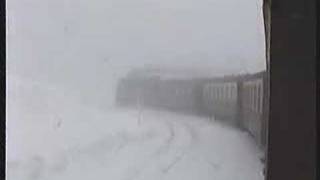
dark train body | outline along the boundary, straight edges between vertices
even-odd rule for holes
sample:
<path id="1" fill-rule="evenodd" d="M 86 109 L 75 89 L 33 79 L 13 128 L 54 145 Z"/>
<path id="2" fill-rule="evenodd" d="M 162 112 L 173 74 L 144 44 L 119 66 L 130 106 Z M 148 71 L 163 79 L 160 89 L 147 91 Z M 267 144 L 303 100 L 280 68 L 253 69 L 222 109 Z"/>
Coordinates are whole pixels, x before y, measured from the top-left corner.
<path id="1" fill-rule="evenodd" d="M 138 76 L 131 74 L 119 81 L 116 102 L 122 106 L 145 106 L 164 109 L 181 112 L 208 116 L 212 116 L 228 124 L 233 125 L 245 130 L 251 134 L 259 145 L 264 149 L 266 141 L 266 108 L 267 106 L 264 95 L 266 91 L 266 75 L 264 71 L 259 73 L 236 76 L 229 76 L 214 78 L 205 78 L 201 77 L 195 78 L 181 78 L 177 77 L 165 78 L 160 74 L 155 75 L 151 75 L 147 73 L 143 73 Z"/>

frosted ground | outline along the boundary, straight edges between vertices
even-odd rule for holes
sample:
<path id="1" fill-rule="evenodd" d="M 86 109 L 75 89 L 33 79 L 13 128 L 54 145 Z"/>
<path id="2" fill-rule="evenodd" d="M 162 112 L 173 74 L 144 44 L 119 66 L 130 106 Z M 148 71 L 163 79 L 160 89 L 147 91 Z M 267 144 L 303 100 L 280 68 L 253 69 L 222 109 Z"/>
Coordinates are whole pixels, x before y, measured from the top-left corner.
<path id="1" fill-rule="evenodd" d="M 92 179 L 121 180 L 209 180 L 263 180 L 262 165 L 259 160 L 260 152 L 250 137 L 244 132 L 224 126 L 218 122 L 209 119 L 147 109 L 140 112 L 136 109 L 118 109 L 114 108 L 100 109 L 90 105 L 81 103 L 77 98 L 65 92 L 59 87 L 54 88 L 48 84 L 33 82 L 24 79 L 23 81 L 12 78 L 7 90 L 8 97 L 7 112 L 7 180 L 87 180 Z"/>

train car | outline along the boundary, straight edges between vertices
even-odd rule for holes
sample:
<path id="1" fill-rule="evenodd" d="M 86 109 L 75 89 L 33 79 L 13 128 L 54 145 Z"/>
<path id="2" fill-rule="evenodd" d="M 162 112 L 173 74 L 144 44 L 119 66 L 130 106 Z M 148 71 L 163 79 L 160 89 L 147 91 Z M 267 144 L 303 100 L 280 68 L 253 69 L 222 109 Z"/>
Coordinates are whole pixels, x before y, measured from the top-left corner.
<path id="1" fill-rule="evenodd" d="M 118 83 L 116 97 L 116 104 L 120 106 L 129 106 L 134 104 L 137 102 L 137 98 L 138 90 L 136 86 L 137 83 L 131 80 L 125 79 L 121 79 Z"/>
<path id="2" fill-rule="evenodd" d="M 163 79 L 155 82 L 157 84 L 157 88 L 151 91 L 150 91 L 154 99 L 155 103 L 151 105 L 152 107 L 166 109 L 172 111 L 187 113 L 198 113 L 200 106 L 201 102 L 199 102 L 199 95 L 198 89 L 200 88 L 198 80 L 187 79 L 181 80 L 183 79 Z"/>
<path id="3" fill-rule="evenodd" d="M 118 105 L 137 105 L 137 104 L 154 108 L 158 108 L 174 111 L 193 114 L 199 114 L 202 110 L 202 99 L 201 95 L 202 85 L 201 81 L 198 79 L 189 78 L 172 76 L 168 77 L 164 75 L 157 75 L 145 73 L 146 74 L 140 73 L 138 77 L 137 75 L 133 77 L 132 72 L 130 75 L 120 80 L 118 84 L 117 95 L 116 101 Z"/>
<path id="4" fill-rule="evenodd" d="M 265 96 L 264 94 L 266 86 L 265 72 L 259 72 L 257 73 L 231 77 L 212 78 L 209 82 L 206 82 L 203 86 L 203 103 L 206 114 L 226 123 L 230 125 L 236 126 L 248 132 L 262 148 L 264 147 L 266 142 L 266 126 L 267 122 L 266 111 L 267 106 Z"/>
<path id="5" fill-rule="evenodd" d="M 116 101 L 117 105 L 124 106 L 135 106 L 139 105 L 143 106 L 156 106 L 158 105 L 159 95 L 159 86 L 160 88 L 159 80 L 156 78 L 151 78 L 131 77 L 127 77 L 120 80 L 119 80 L 116 93 Z"/>
<path id="6" fill-rule="evenodd" d="M 203 87 L 203 101 L 205 109 L 205 110 L 209 116 L 213 116 L 217 119 L 223 120 L 224 121 L 229 124 L 233 125 L 237 125 L 237 115 L 238 111 L 237 106 L 237 100 L 238 96 L 237 91 L 238 85 L 237 87 L 237 82 L 209 82 L 211 83 L 206 83 Z"/>
<path id="7" fill-rule="evenodd" d="M 264 147 L 266 142 L 266 131 L 267 117 L 266 112 L 267 104 L 265 96 L 266 88 L 266 77 L 264 72 L 260 72 L 262 73 L 257 73 L 250 76 L 244 77 L 241 83 L 242 85 L 241 96 L 241 105 L 240 103 L 241 111 L 241 116 L 243 128 L 247 130 L 254 138 L 260 146 Z"/>
<path id="8" fill-rule="evenodd" d="M 148 74 L 144 74 L 137 76 L 129 76 L 119 81 L 117 93 L 117 98 L 118 104 L 127 105 L 140 105 L 159 109 L 164 109 L 177 112 L 189 113 L 214 117 L 230 125 L 236 126 L 247 131 L 255 140 L 258 144 L 264 147 L 266 142 L 266 128 L 267 121 L 266 112 L 267 105 L 264 93 L 266 86 L 265 72 L 259 72 L 259 73 L 236 76 L 232 76 L 212 78 L 186 78 L 176 77 L 164 78 L 160 75 L 154 76 L 148 76 Z"/>

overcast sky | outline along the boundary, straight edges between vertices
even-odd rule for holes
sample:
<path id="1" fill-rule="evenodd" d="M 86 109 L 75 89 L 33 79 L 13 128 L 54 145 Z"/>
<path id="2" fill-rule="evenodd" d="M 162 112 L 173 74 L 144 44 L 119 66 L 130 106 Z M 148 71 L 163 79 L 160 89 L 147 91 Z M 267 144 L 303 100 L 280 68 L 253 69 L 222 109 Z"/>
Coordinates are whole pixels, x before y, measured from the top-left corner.
<path id="1" fill-rule="evenodd" d="M 134 66 L 138 67 L 146 64 L 151 65 L 165 65 L 169 66 L 207 68 L 218 74 L 235 74 L 243 72 L 259 71 L 265 68 L 264 39 L 264 31 L 262 17 L 261 0 L 7 0 L 8 41 L 8 73 L 51 82 L 77 88 L 82 87 L 86 81 L 85 86 L 95 87 L 106 90 L 107 86 L 101 87 L 105 83 Z M 87 88 L 87 92 L 92 93 L 94 88 Z"/>

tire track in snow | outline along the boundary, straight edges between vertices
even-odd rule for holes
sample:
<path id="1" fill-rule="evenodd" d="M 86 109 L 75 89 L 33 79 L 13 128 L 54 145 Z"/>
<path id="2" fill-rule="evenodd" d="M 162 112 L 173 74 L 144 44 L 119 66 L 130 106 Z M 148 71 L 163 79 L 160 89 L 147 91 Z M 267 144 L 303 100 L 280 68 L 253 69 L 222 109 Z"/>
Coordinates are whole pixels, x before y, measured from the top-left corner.
<path id="1" fill-rule="evenodd" d="M 164 144 L 163 144 L 157 149 L 155 153 L 153 153 L 153 156 L 158 156 L 168 151 L 171 145 L 172 145 L 176 135 L 175 132 L 174 128 L 172 124 L 167 122 L 168 121 L 163 122 L 166 124 L 167 129 L 169 129 L 169 137 L 165 140 Z"/>
<path id="2" fill-rule="evenodd" d="M 151 152 L 151 157 L 146 160 L 148 161 L 143 161 L 141 164 L 137 165 L 132 168 L 129 167 L 126 173 L 123 174 L 127 174 L 125 178 L 123 179 L 128 180 L 130 180 L 138 178 L 142 172 L 146 170 L 149 166 L 149 164 L 150 164 L 156 160 L 161 156 L 165 154 L 169 151 L 171 146 L 173 145 L 176 138 L 176 133 L 173 125 L 166 120 L 161 121 L 161 122 L 158 120 L 156 120 L 157 126 L 160 127 L 159 124 L 163 124 L 165 125 L 165 129 L 168 130 L 168 137 L 166 137 L 161 145 L 152 153 Z"/>
<path id="3" fill-rule="evenodd" d="M 193 127 L 191 126 L 186 122 L 181 122 L 177 123 L 177 119 L 174 123 L 179 125 L 178 126 L 184 125 L 184 130 L 188 130 L 187 131 L 189 135 L 189 142 L 188 146 L 183 148 L 172 160 L 172 161 L 167 164 L 164 168 L 163 167 L 161 173 L 165 174 L 169 173 L 170 170 L 181 161 L 183 160 L 184 156 L 186 156 L 192 146 L 196 145 L 197 136 L 195 131 Z"/>
<path id="4" fill-rule="evenodd" d="M 126 176 L 125 180 L 131 180 L 139 178 L 139 176 L 149 169 L 152 168 L 161 175 L 164 175 L 170 172 L 170 170 L 174 168 L 175 165 L 182 161 L 184 157 L 190 149 L 190 147 L 194 146 L 198 137 L 196 132 L 194 128 L 186 122 L 181 121 L 177 121 L 173 119 L 168 120 L 162 120 L 161 123 L 164 123 L 169 132 L 169 135 L 161 146 L 153 153 L 151 158 L 150 158 L 141 165 L 128 170 L 129 171 L 128 176 Z M 187 142 L 182 141 L 187 139 Z"/>

